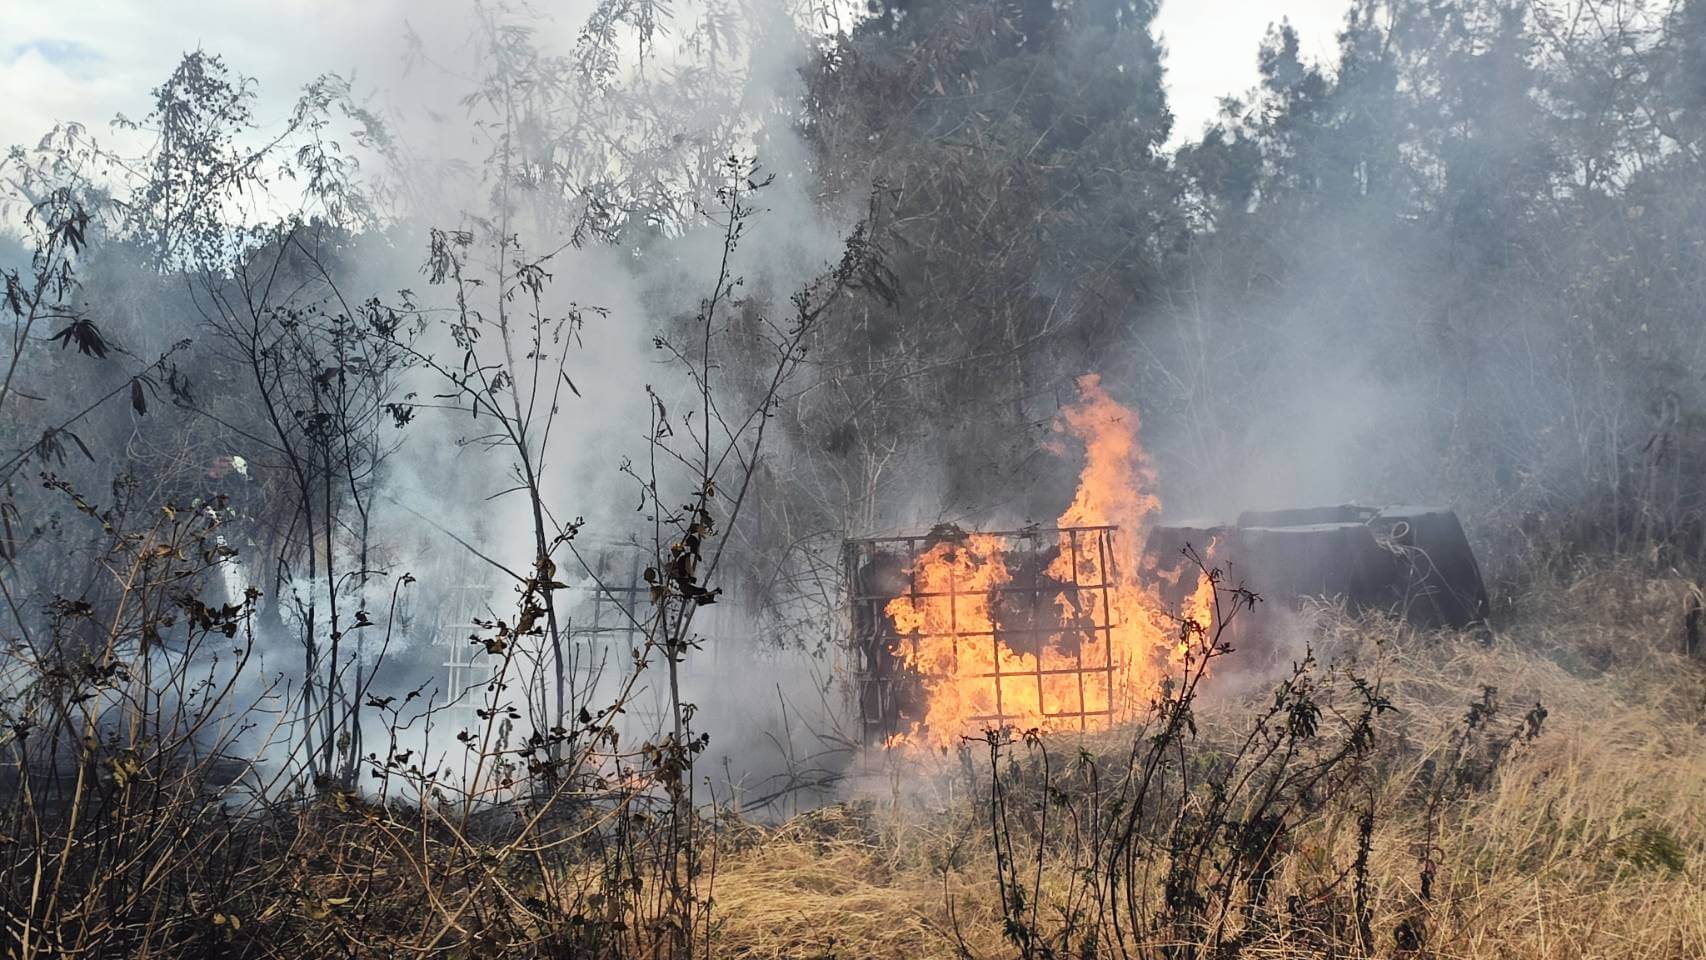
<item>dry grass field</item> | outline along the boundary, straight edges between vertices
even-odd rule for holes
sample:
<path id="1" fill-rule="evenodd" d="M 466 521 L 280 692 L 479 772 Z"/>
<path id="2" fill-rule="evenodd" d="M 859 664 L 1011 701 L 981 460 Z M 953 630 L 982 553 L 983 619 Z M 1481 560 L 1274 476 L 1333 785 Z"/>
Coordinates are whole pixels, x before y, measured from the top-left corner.
<path id="1" fill-rule="evenodd" d="M 1196 687 L 1183 682 L 1145 723 L 1084 736 L 991 736 L 925 756 L 872 752 L 847 780 L 840 801 L 778 823 L 673 804 L 661 781 L 611 778 L 607 788 L 500 803 L 460 804 L 440 793 L 382 799 L 350 790 L 242 806 L 204 792 L 204 772 L 172 766 L 173 754 L 128 766 L 122 753 L 91 769 L 71 826 L 23 808 L 5 838 L 42 908 L 11 920 L 18 956 L 444 957 L 1013 958 L 1031 960 L 1391 957 L 1538 960 L 1706 957 L 1706 664 L 1681 653 L 1692 583 L 1616 567 L 1587 571 L 1498 612 L 1496 637 L 1417 632 L 1392 621 L 1315 610 L 1296 631 L 1300 664 L 1260 674 L 1226 652 Z M 34 830 L 62 830 L 51 846 L 35 840 Z"/>
<path id="2" fill-rule="evenodd" d="M 1685 958 L 1706 956 L 1706 894 L 1701 893 L 1706 849 L 1706 665 L 1679 654 L 1689 583 L 1617 569 L 1587 571 L 1566 586 L 1528 593 L 1519 609 L 1506 610 L 1493 645 L 1458 636 L 1417 634 L 1380 620 L 1354 621 L 1324 613 L 1312 630 L 1320 659 L 1353 665 L 1391 699 L 1353 797 L 1323 798 L 1318 810 L 1301 816 L 1279 846 L 1268 898 L 1275 916 L 1237 947 L 1247 958 L 1359 955 L 1459 958 Z M 714 952 L 731 958 L 1056 956 L 1063 945 L 1017 939 L 1005 922 L 986 791 L 948 757 L 933 777 L 916 769 L 894 774 L 887 789 L 768 828 L 725 829 L 711 884 Z M 1084 899 L 1074 860 L 1051 838 L 1037 873 L 1034 836 L 1021 836 L 1012 857 L 1038 893 L 1035 928 L 1059 928 L 1062 907 Z M 1534 703 L 1546 709 L 1538 736 L 1514 736 L 1474 768 L 1460 744 L 1470 703 L 1498 703 L 1488 730 L 1525 730 Z M 1259 695 L 1215 697 L 1211 680 L 1198 712 L 1204 744 L 1238 735 L 1261 705 Z M 1353 910 L 1343 895 L 1359 854 L 1359 815 L 1373 811 L 1365 858 L 1368 943 L 1359 944 Z M 1057 757 L 1081 748 L 1115 765 L 1123 762 L 1132 731 L 1114 731 L 1081 743 L 1051 742 Z M 1123 955 L 1166 956 L 1164 941 L 1127 929 Z M 1466 775 L 1441 778 L 1455 757 Z M 1104 955 L 1122 955 L 1122 947 L 1103 938 Z M 1018 746 L 1019 764 L 1034 760 Z"/>

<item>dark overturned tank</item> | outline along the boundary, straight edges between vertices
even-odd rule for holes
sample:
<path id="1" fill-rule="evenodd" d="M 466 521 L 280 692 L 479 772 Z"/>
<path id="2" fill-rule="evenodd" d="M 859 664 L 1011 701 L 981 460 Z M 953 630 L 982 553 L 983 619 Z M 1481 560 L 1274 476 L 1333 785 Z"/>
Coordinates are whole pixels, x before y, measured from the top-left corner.
<path id="1" fill-rule="evenodd" d="M 1189 546 L 1211 566 L 1224 569 L 1227 586 L 1242 585 L 1268 602 L 1288 604 L 1299 598 L 1319 597 L 1343 602 L 1351 612 L 1387 611 L 1417 626 L 1485 630 L 1489 601 L 1477 563 L 1456 513 L 1444 508 L 1419 506 L 1342 506 L 1243 512 L 1234 524 L 1188 523 L 1154 528 L 1145 546 L 1165 594 L 1182 593 L 1196 578 L 1178 575 L 1196 566 L 1184 549 Z M 1166 597 L 1177 604 L 1184 597 Z"/>

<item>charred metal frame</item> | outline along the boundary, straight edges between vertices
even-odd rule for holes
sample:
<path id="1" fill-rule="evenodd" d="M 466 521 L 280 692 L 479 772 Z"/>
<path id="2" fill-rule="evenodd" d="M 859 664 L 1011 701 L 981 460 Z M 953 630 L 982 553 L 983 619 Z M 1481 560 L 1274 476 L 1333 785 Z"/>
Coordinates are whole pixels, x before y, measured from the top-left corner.
<path id="1" fill-rule="evenodd" d="M 995 630 L 959 629 L 958 598 L 963 595 L 951 579 L 948 591 L 921 591 L 914 570 L 918 557 L 943 541 L 963 541 L 969 533 L 951 529 L 917 535 L 854 539 L 843 542 L 843 570 L 847 586 L 851 693 L 857 705 L 861 735 L 866 744 L 882 744 L 904 729 L 904 722 L 921 717 L 924 704 L 923 676 L 906 664 L 899 651 L 909 648 L 915 654 L 926 637 L 947 636 L 956 654 L 966 645 L 980 643 L 993 645 L 995 671 L 964 678 L 992 683 L 996 712 L 971 718 L 990 725 L 1001 725 L 1013 720 L 1003 709 L 1021 684 L 1035 684 L 1036 702 L 1048 719 L 1074 722 L 1081 729 L 1104 726 L 1114 717 L 1117 682 L 1112 631 L 1115 625 L 1110 594 L 1116 559 L 1115 526 L 1102 525 L 977 532 L 1000 540 L 1012 582 L 990 591 L 988 605 Z M 902 596 L 916 601 L 939 597 L 949 598 L 950 626 L 947 634 L 898 634 L 884 608 Z M 1056 635 L 1079 633 L 1074 667 L 1043 669 L 1042 649 Z M 1044 677 L 1077 675 L 1077 704 L 1050 711 Z M 1022 672 L 1002 672 L 999 645 L 1036 652 L 1036 669 Z M 1090 624 L 1063 622 L 1055 609 L 1055 597 L 1071 592 L 1078 610 L 1089 615 Z M 1071 555 L 1070 580 L 1059 581 L 1042 576 L 1062 544 Z M 1107 687 L 1104 708 L 1092 709 L 1086 702 L 1086 677 L 1100 674 Z M 1101 633 L 1103 656 L 1098 662 L 1085 663 L 1083 635 Z M 1022 624 L 1005 624 L 997 612 L 1011 609 L 1016 600 L 1028 614 Z M 885 572 L 897 575 L 884 583 Z M 1093 567 L 1082 561 L 1095 558 Z"/>

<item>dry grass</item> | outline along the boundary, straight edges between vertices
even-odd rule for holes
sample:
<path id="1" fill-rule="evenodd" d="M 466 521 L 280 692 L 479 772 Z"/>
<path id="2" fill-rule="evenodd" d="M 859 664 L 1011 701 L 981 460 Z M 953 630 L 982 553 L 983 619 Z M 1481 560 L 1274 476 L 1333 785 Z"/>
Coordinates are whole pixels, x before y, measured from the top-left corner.
<path id="1" fill-rule="evenodd" d="M 40 910 L 34 956 L 461 956 L 829 958 L 1116 957 L 1100 898 L 1102 862 L 1063 823 L 1103 825 L 1132 749 L 1133 730 L 1114 730 L 1080 740 L 1049 739 L 1053 793 L 1040 789 L 1040 748 L 1008 743 L 998 766 L 1008 860 L 998 869 L 992 823 L 990 747 L 905 767 L 878 755 L 857 798 L 766 828 L 729 816 L 694 823 L 691 841 L 672 833 L 667 798 L 640 789 L 620 804 L 577 802 L 535 821 L 539 806 L 500 803 L 458 820 L 444 803 L 378 803 L 336 791 L 234 817 L 207 797 L 159 828 L 145 816 L 111 815 L 59 850 L 80 856 L 65 871 L 83 912 Z M 1214 818 L 1203 814 L 1203 783 L 1230 768 L 1274 678 L 1241 675 L 1236 653 L 1220 661 L 1209 690 L 1193 704 L 1195 738 L 1166 747 L 1195 778 L 1127 822 L 1146 832 L 1126 889 L 1162 881 L 1184 824 L 1195 830 L 1190 855 L 1264 863 L 1262 896 L 1232 888 L 1222 943 L 1238 943 L 1240 957 L 1706 958 L 1706 664 L 1678 655 L 1688 583 L 1612 567 L 1526 595 L 1491 648 L 1465 636 L 1416 634 L 1385 620 L 1354 621 L 1326 610 L 1298 635 L 1343 669 L 1311 671 L 1308 694 L 1324 713 L 1304 761 L 1339 755 L 1349 773 L 1291 787 L 1280 824 L 1249 854 L 1250 827 L 1269 810 L 1235 788 Z M 1336 755 L 1334 710 L 1359 705 L 1351 674 L 1375 681 L 1394 709 L 1376 717 L 1374 746 Z M 1133 910 L 1119 932 L 1133 959 L 1204 954 L 1156 949 L 1157 938 L 1201 938 L 1163 910 Z M 101 868 L 115 823 L 151 844 L 135 863 L 169 865 L 151 888 Z M 1469 736 L 1464 717 L 1496 686 L 1499 713 Z M 27 867 L 43 844 L 14 829 L 13 858 Z M 1189 889 L 1208 889 L 1217 876 L 1248 885 L 1252 875 L 1210 866 Z M 1539 737 L 1514 736 L 1536 702 L 1549 711 Z M 103 777 L 87 795 L 125 800 L 154 781 L 120 791 Z M 1242 785 L 1277 774 L 1245 764 Z M 1366 884 L 1360 893 L 1352 872 L 1366 850 Z M 669 883 L 705 867 L 684 895 Z M 1012 907 L 1016 881 L 1036 913 Z M 1059 908 L 1070 901 L 1082 911 L 1063 924 Z M 139 891 L 111 908 L 112 891 Z M 1477 772 L 1492 747 L 1493 775 Z M 1040 846 L 1033 826 L 1052 824 Z"/>
<path id="2" fill-rule="evenodd" d="M 1388 716 L 1369 789 L 1378 816 L 1369 857 L 1376 955 L 1454 958 L 1706 958 L 1706 875 L 1706 665 L 1679 657 L 1685 581 L 1647 578 L 1618 567 L 1584 574 L 1569 586 L 1534 592 L 1513 612 L 1491 649 L 1462 637 L 1415 635 L 1390 624 L 1321 616 L 1313 629 L 1318 650 L 1379 679 L 1399 710 Z M 940 957 L 1016 955 L 1004 938 L 988 837 L 975 804 L 943 792 L 954 771 L 943 771 L 924 788 L 818 812 L 731 844 L 718 863 L 714 887 L 717 952 L 740 957 Z M 1497 687 L 1507 725 L 1538 701 L 1549 711 L 1542 736 L 1504 756 L 1493 783 L 1444 805 L 1432 830 L 1418 785 L 1485 686 Z M 1276 885 L 1282 894 L 1346 869 L 1356 853 L 1356 823 L 1346 811 L 1328 811 L 1295 831 Z M 1237 730 L 1250 707 L 1233 701 L 1204 706 L 1205 738 Z M 1248 956 L 1315 956 L 1278 938 L 1245 949 Z M 1421 898 L 1422 853 L 1431 846 L 1437 866 L 1431 898 Z M 1401 950 L 1399 925 L 1423 933 L 1420 950 Z M 1086 747 L 1111 752 L 1108 737 Z"/>

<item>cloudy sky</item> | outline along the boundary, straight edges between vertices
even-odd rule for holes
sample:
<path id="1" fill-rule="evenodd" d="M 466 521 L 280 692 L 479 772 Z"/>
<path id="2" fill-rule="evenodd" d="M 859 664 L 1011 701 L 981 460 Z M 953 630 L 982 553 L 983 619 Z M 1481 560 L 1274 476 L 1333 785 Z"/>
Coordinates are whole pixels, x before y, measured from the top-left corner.
<path id="1" fill-rule="evenodd" d="M 459 30 L 459 0 L 74 0 L 0 0 L 0 104 L 0 146 L 34 141 L 57 120 L 81 120 L 101 135 L 115 112 L 139 117 L 147 111 L 147 91 L 165 77 L 183 51 L 198 46 L 222 54 L 233 68 L 258 80 L 262 97 L 257 117 L 269 120 L 283 117 L 303 84 L 324 71 L 357 72 L 357 88 L 385 95 L 396 92 L 404 19 L 424 35 Z M 1218 96 L 1247 89 L 1255 82 L 1255 50 L 1268 25 L 1286 17 L 1299 29 L 1308 55 L 1329 56 L 1347 0 L 1166 0 L 1159 26 L 1167 46 L 1170 95 L 1179 122 L 1176 136 L 1193 136 L 1214 112 Z M 563 20 L 579 20 L 570 9 Z M 585 0 L 563 5 L 585 7 Z"/>
<path id="2" fill-rule="evenodd" d="M 1286 19 L 1298 30 L 1303 54 L 1308 58 L 1332 62 L 1337 47 L 1336 36 L 1351 0 L 1163 0 L 1158 29 L 1168 51 L 1166 63 L 1170 102 L 1177 119 L 1174 137 L 1195 137 L 1217 110 L 1219 97 L 1253 87 L 1257 79 L 1256 57 L 1259 44 L 1270 25 Z"/>

